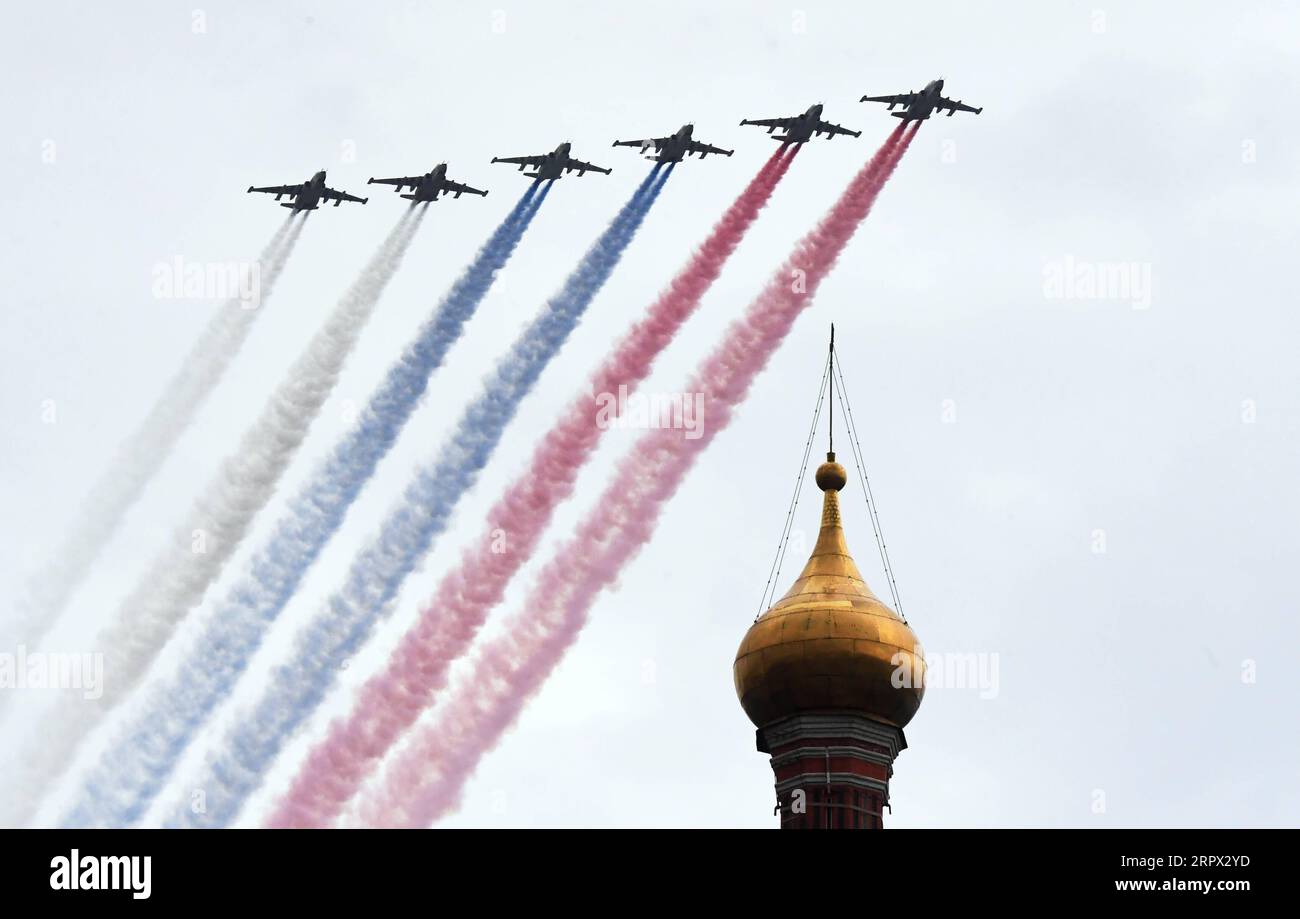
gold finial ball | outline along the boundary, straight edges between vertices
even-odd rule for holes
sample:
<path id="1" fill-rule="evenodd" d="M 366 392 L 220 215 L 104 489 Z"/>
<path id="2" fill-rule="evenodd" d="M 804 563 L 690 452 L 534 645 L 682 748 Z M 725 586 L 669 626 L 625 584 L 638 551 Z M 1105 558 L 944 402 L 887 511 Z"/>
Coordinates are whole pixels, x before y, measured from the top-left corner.
<path id="1" fill-rule="evenodd" d="M 822 491 L 841 491 L 848 482 L 846 468 L 835 460 L 835 453 L 827 453 L 827 462 L 819 466 L 815 474 L 815 482 Z"/>

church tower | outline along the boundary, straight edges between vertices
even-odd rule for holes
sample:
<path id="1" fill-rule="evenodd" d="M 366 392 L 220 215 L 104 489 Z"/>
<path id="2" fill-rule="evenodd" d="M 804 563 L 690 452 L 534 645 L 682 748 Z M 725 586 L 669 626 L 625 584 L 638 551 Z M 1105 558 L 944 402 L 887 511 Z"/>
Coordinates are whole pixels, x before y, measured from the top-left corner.
<path id="1" fill-rule="evenodd" d="M 774 781 L 781 828 L 882 828 L 894 760 L 907 744 L 902 730 L 915 714 L 924 694 L 924 658 L 917 637 L 899 614 L 879 600 L 866 585 L 848 549 L 838 497 L 847 484 L 847 472 L 830 451 L 814 477 L 824 496 L 820 532 L 810 558 L 786 594 L 754 621 L 741 643 L 733 665 L 735 686 L 743 709 L 757 729 L 757 750 L 770 756 Z"/>

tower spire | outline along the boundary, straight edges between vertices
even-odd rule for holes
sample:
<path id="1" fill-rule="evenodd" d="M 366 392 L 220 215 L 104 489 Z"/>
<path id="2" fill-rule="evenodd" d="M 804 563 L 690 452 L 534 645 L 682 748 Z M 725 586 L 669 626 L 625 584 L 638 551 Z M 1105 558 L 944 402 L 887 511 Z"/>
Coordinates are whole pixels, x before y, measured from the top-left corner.
<path id="1" fill-rule="evenodd" d="M 834 444 L 833 425 L 835 402 L 834 404 L 835 391 L 834 387 L 835 383 L 834 362 L 835 357 L 834 350 L 834 324 L 831 325 L 828 359 L 830 394 L 830 405 L 828 415 L 828 433 L 829 437 L 828 454 L 828 461 L 834 461 Z"/>
<path id="2" fill-rule="evenodd" d="M 907 744 L 902 730 L 919 708 L 924 692 L 925 662 L 916 636 L 901 616 L 871 593 L 849 551 L 839 498 L 848 481 L 847 469 L 836 461 L 833 448 L 814 476 L 823 495 L 820 531 L 809 559 L 789 590 L 753 623 L 741 643 L 733 665 L 734 684 L 744 710 L 757 729 L 758 750 L 770 755 L 782 828 L 879 828 L 889 801 L 889 782 L 896 756 Z M 828 360 L 834 385 L 833 328 Z"/>

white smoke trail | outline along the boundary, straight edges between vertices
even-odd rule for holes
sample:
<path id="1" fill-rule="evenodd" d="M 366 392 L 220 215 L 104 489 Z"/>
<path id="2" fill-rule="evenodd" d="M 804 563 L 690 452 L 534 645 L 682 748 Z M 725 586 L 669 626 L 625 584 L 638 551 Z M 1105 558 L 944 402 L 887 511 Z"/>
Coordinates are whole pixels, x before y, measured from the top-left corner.
<path id="1" fill-rule="evenodd" d="M 246 533 L 258 510 L 265 504 L 336 382 L 345 360 L 412 239 L 426 208 L 408 210 L 292 367 L 255 422 L 194 503 L 190 513 L 93 645 L 93 650 L 103 655 L 104 684 L 102 696 L 92 702 L 75 695 L 60 696 L 21 760 L 13 765 L 6 776 L 12 800 L 0 811 L 0 823 L 29 820 L 43 794 L 62 773 L 87 732 L 135 686 L 188 610 L 196 606 Z"/>
<path id="2" fill-rule="evenodd" d="M 112 536 L 127 510 L 135 503 L 240 349 L 288 259 L 305 221 L 286 219 L 258 257 L 260 276 L 259 305 L 253 309 L 236 299 L 224 304 L 210 321 L 140 427 L 122 443 L 85 498 L 69 535 L 30 579 L 5 625 L 4 647 L 38 645 Z"/>

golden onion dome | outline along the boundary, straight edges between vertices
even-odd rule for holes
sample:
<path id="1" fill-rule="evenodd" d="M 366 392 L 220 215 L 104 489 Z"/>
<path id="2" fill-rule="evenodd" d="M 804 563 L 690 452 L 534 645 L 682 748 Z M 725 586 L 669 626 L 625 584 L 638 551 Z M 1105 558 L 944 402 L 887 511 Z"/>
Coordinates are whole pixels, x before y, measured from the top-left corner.
<path id="1" fill-rule="evenodd" d="M 827 461 L 816 470 L 816 482 L 825 494 L 819 538 L 802 572 L 784 596 L 753 623 L 741 643 L 733 667 L 736 690 L 746 714 L 757 728 L 793 714 L 818 710 L 851 710 L 902 729 L 916 713 L 924 693 L 924 658 L 917 637 L 903 619 L 869 590 L 848 550 L 841 521 L 838 493 L 848 484 L 845 468 L 828 452 Z"/>

